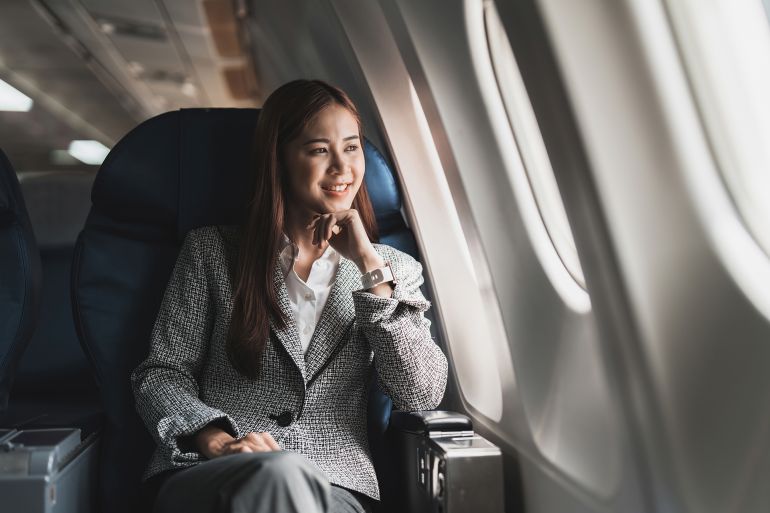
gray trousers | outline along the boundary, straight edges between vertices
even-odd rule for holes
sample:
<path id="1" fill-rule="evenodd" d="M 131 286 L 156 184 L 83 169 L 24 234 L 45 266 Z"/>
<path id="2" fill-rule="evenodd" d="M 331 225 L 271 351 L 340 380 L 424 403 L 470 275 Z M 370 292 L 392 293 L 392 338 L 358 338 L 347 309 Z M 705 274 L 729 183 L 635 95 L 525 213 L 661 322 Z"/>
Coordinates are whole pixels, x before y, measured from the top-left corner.
<path id="1" fill-rule="evenodd" d="M 194 513 L 370 513 L 373 500 L 361 494 L 330 484 L 321 470 L 302 455 L 289 451 L 272 451 L 222 456 L 173 473 L 159 488 L 152 513 L 167 513 L 183 511 Z"/>

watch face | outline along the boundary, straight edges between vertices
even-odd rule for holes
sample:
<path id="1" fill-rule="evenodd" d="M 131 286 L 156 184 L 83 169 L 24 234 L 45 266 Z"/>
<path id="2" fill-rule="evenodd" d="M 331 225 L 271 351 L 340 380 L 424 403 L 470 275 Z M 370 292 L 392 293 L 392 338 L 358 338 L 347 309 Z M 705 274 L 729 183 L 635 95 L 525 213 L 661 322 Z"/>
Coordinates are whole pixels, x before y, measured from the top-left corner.
<path id="1" fill-rule="evenodd" d="M 382 279 L 383 278 L 383 274 L 381 270 L 382 269 L 377 269 L 372 272 L 371 277 L 373 281 L 377 281 Z"/>

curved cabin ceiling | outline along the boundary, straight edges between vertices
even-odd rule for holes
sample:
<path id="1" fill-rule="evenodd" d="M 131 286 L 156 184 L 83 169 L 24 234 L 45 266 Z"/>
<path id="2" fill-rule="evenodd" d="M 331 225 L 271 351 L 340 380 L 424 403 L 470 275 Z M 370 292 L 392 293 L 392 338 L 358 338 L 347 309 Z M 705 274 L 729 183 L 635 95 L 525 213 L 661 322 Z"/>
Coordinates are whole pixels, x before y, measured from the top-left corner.
<path id="1" fill-rule="evenodd" d="M 139 122 L 162 112 L 182 108 L 211 106 L 224 107 L 254 107 L 261 102 L 259 83 L 249 48 L 248 32 L 242 29 L 247 13 L 246 7 L 230 0 L 54 0 L 12 0 L 3 4 L 4 15 L 0 19 L 0 78 L 32 98 L 35 103 L 29 112 L 0 112 L 0 143 L 18 171 L 90 168 L 68 156 L 66 149 L 72 140 L 96 140 L 109 147 Z"/>

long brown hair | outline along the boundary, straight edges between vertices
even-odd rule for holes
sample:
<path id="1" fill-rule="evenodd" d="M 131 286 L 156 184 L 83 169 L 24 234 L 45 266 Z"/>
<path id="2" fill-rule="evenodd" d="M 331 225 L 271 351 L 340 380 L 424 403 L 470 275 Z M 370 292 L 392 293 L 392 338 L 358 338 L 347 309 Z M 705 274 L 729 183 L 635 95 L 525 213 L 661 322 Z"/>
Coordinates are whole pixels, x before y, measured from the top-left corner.
<path id="1" fill-rule="evenodd" d="M 364 142 L 360 116 L 353 102 L 342 90 L 318 80 L 295 80 L 280 87 L 267 98 L 258 119 L 255 137 L 255 170 L 257 174 L 253 197 L 249 205 L 247 221 L 242 227 L 238 260 L 234 276 L 234 303 L 226 346 L 227 355 L 234 368 L 242 375 L 255 380 L 259 375 L 261 358 L 270 335 L 269 319 L 271 314 L 282 330 L 287 322 L 278 306 L 277 291 L 273 288 L 274 269 L 284 228 L 286 209 L 292 207 L 287 201 L 288 170 L 282 164 L 282 155 L 287 143 L 297 137 L 320 111 L 335 104 L 345 108 L 356 118 L 362 149 Z M 370 241 L 378 242 L 378 232 L 374 213 L 366 186 L 363 180 L 351 206 L 358 211 Z"/>

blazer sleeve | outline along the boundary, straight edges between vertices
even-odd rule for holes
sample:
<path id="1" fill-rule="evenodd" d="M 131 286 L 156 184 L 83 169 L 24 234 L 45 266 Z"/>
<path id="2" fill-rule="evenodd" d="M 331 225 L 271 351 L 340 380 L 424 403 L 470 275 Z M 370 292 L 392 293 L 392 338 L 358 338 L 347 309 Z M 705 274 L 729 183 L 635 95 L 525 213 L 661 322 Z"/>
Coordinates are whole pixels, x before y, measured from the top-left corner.
<path id="1" fill-rule="evenodd" d="M 237 437 L 238 427 L 231 417 L 218 409 L 210 407 L 200 400 L 197 378 L 200 374 L 206 355 L 214 321 L 214 312 L 204 260 L 204 243 L 199 229 L 188 233 L 180 251 L 152 331 L 149 356 L 132 372 L 131 381 L 137 410 L 160 449 L 170 452 L 172 462 L 182 463 L 198 461 L 202 458 L 187 438 L 211 422 L 215 422 L 232 435 Z"/>
<path id="2" fill-rule="evenodd" d="M 374 353 L 374 361 L 381 389 L 391 397 L 395 408 L 407 411 L 431 410 L 437 407 L 444 395 L 447 379 L 448 366 L 446 357 L 430 335 L 430 322 L 423 314 L 431 307 L 419 287 L 424 281 L 421 264 L 408 254 L 399 253 L 396 258 L 389 258 L 396 282 L 391 298 L 383 298 L 372 293 L 359 290 L 353 292 L 356 323 L 367 339 Z"/>

